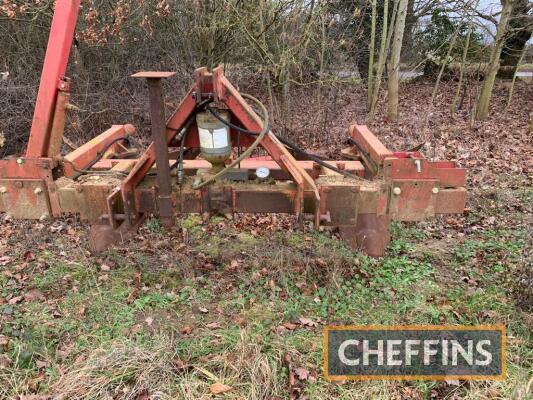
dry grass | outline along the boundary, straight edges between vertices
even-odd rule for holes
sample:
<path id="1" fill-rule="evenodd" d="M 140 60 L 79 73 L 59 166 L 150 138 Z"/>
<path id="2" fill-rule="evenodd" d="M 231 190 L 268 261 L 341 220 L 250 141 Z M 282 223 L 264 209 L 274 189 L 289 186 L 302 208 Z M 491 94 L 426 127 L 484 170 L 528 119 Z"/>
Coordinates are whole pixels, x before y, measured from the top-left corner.
<path id="1" fill-rule="evenodd" d="M 177 357 L 173 341 L 165 336 L 154 338 L 154 345 L 143 346 L 131 341 L 119 341 L 110 343 L 109 347 L 97 349 L 81 355 L 74 362 L 50 388 L 55 397 L 65 399 L 119 399 L 130 400 L 144 398 L 163 400 L 177 398 L 187 400 L 212 398 L 209 386 L 217 381 L 233 387 L 225 398 L 258 400 L 265 399 L 284 392 L 285 381 L 280 379 L 281 374 L 275 363 L 271 363 L 258 344 L 252 341 L 247 330 L 242 330 L 236 346 L 224 355 L 215 357 L 203 363 L 190 364 Z"/>

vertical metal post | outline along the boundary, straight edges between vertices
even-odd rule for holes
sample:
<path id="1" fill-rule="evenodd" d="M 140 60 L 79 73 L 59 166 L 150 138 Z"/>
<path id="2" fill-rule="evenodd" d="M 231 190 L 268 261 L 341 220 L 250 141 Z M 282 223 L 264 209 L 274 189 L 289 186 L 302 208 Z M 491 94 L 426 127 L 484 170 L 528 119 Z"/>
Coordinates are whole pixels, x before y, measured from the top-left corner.
<path id="1" fill-rule="evenodd" d="M 143 72 L 132 76 L 136 77 L 146 78 L 149 91 L 150 110 L 152 129 L 152 135 L 155 151 L 158 190 L 157 197 L 159 216 L 164 227 L 171 227 L 174 223 L 174 218 L 171 195 L 171 178 L 169 162 L 168 147 L 166 135 L 166 127 L 163 92 L 161 82 L 162 78 L 167 78 L 175 74 L 174 73 L 154 72 Z"/>
<path id="2" fill-rule="evenodd" d="M 51 126 L 50 134 L 46 155 L 51 158 L 56 162 L 56 157 L 60 155 L 61 146 L 62 144 L 67 113 L 67 109 L 70 98 L 70 79 L 66 77 L 60 80 L 56 102 L 55 109 Z"/>
<path id="3" fill-rule="evenodd" d="M 29 141 L 26 152 L 26 157 L 47 157 L 47 152 L 50 132 L 55 109 L 58 92 L 58 83 L 65 73 L 67 66 L 74 35 L 78 13 L 80 5 L 80 0 L 57 0 L 55 7 L 41 78 L 32 124 Z"/>

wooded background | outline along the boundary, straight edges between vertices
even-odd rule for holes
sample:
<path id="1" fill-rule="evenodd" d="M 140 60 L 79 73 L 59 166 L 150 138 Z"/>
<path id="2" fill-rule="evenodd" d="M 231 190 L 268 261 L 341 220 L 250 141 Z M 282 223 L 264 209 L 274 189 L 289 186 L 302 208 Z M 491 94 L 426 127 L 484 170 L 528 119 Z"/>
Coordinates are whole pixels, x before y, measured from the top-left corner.
<path id="1" fill-rule="evenodd" d="M 74 79 L 73 103 L 79 108 L 69 116 L 66 137 L 75 144 L 80 144 L 104 130 L 112 123 L 133 123 L 142 131 L 149 126 L 145 93 L 142 83 L 129 77 L 133 73 L 142 70 L 177 70 L 178 76 L 167 84 L 168 109 L 175 107 L 191 82 L 192 72 L 199 66 L 213 67 L 223 63 L 230 78 L 243 89 L 260 96 L 266 102 L 276 122 L 275 128 L 283 134 L 298 139 L 298 132 L 304 131 L 311 142 L 328 142 L 337 112 L 350 107 L 366 107 L 368 123 L 373 122 L 380 99 L 387 104 L 387 118 L 392 121 L 398 117 L 398 83 L 402 75 L 414 77 L 413 71 L 424 71 L 423 78 L 434 81 L 433 101 L 443 81 L 453 81 L 458 86 L 449 112 L 466 107 L 473 121 L 486 118 L 497 73 L 513 82 L 519 65 L 527 67 L 533 56 L 531 48 L 526 45 L 532 34 L 532 3 L 528 0 L 502 0 L 496 12 L 486 12 L 477 0 L 448 1 L 444 0 L 163 0 L 150 1 L 132 0 L 108 1 L 83 0 L 68 75 Z M 0 5 L 0 157 L 22 151 L 28 135 L 54 4 L 51 0 L 22 1 L 4 0 Z M 359 105 L 349 105 L 341 94 L 352 88 L 367 89 L 367 98 L 361 97 Z M 477 101 L 466 104 L 463 99 L 473 96 Z"/>

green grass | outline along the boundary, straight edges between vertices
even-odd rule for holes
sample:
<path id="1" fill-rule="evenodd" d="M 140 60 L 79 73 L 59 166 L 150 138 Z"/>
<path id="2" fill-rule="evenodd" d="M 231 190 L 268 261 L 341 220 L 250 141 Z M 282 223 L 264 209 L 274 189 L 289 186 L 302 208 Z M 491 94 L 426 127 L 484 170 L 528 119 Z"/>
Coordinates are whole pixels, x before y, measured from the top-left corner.
<path id="1" fill-rule="evenodd" d="M 287 370 L 282 359 L 289 353 L 294 367 L 307 368 L 314 379 L 299 383 L 305 395 L 314 399 L 401 398 L 408 390 L 423 399 L 452 391 L 463 398 L 480 398 L 492 393 L 509 400 L 524 388 L 532 367 L 531 326 L 509 295 L 506 277 L 520 264 L 528 233 L 522 229 L 485 229 L 471 236 L 430 246 L 433 235 L 411 224 L 392 224 L 393 241 L 385 258 L 373 259 L 348 249 L 343 242 L 326 233 L 296 232 L 289 235 L 280 231 L 260 237 L 220 219 L 205 225 L 197 215 L 182 220 L 179 225 L 194 245 L 174 251 L 181 230 L 168 236 L 153 219 L 145 229 L 150 243 L 162 243 L 156 252 L 148 246 L 131 253 L 127 247 L 111 250 L 99 259 L 71 251 L 66 257 L 58 254 L 70 245 L 58 237 L 55 249 L 38 252 L 24 287 L 41 289 L 47 301 L 0 304 L 1 333 L 10 339 L 6 352 L 13 364 L 0 372 L 0 378 L 8 383 L 0 386 L 0 398 L 32 393 L 66 393 L 71 397 L 100 398 L 111 393 L 139 393 L 158 390 L 173 398 L 210 398 L 209 387 L 217 379 L 233 387 L 226 398 L 287 398 Z M 509 347 L 509 378 L 503 384 L 461 384 L 460 388 L 435 382 L 384 382 L 329 384 L 322 377 L 322 326 L 329 323 L 359 324 L 478 324 L 505 323 L 512 338 Z M 20 293 L 15 280 L 0 274 L 0 292 L 4 298 Z M 302 316 L 320 324 L 315 327 L 303 326 L 297 322 Z M 295 329 L 279 329 L 286 323 L 294 323 Z M 140 272 L 140 286 L 135 282 Z"/>

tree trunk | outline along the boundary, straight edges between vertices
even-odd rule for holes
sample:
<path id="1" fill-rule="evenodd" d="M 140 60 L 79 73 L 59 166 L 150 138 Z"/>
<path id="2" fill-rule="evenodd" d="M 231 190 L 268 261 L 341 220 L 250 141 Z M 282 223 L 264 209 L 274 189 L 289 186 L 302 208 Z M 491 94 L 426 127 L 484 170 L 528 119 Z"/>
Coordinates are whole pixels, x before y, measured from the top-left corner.
<path id="1" fill-rule="evenodd" d="M 369 48 L 369 59 L 368 74 L 367 85 L 368 89 L 367 104 L 367 108 L 370 112 L 372 101 L 372 96 L 374 73 L 375 42 L 376 34 L 376 30 L 377 8 L 377 0 L 372 0 L 371 30 L 371 34 Z"/>
<path id="2" fill-rule="evenodd" d="M 487 74 L 482 87 L 478 100 L 475 118 L 477 120 L 482 120 L 487 118 L 489 110 L 489 106 L 496 76 L 499 68 L 499 61 L 505 39 L 505 35 L 507 31 L 510 17 L 512 12 L 514 1 L 512 0 L 502 0 L 502 10 L 497 27 L 496 37 L 493 46 L 490 57 Z"/>
<path id="3" fill-rule="evenodd" d="M 525 56 L 525 54 L 527 50 L 528 49 L 524 46 L 520 57 L 517 63 L 513 77 L 510 89 L 509 88 L 508 98 L 506 106 L 506 110 L 510 107 L 512 100 L 515 85 L 517 76 L 518 70 Z"/>
<path id="4" fill-rule="evenodd" d="M 415 0 L 408 0 L 406 15 L 405 30 L 403 38 L 403 43 L 401 55 L 402 59 L 406 62 L 412 59 L 413 55 L 413 39 L 415 31 L 418 21 L 418 17 L 415 13 Z"/>
<path id="5" fill-rule="evenodd" d="M 376 76 L 374 86 L 372 93 L 371 105 L 369 115 L 369 120 L 372 122 L 374 118 L 381 85 L 382 76 L 387 56 L 391 38 L 392 27 L 394 23 L 396 12 L 395 8 L 391 21 L 391 29 L 389 29 L 388 17 L 389 11 L 389 0 L 384 0 L 384 9 L 382 29 L 380 43 L 380 48 Z"/>
<path id="6" fill-rule="evenodd" d="M 398 117 L 398 105 L 399 75 L 401 51 L 402 46 L 408 0 L 398 0 L 398 10 L 397 17 L 394 29 L 394 39 L 393 39 L 391 55 L 389 62 L 388 96 L 388 107 L 387 116 L 390 121 L 395 121 Z"/>
<path id="7" fill-rule="evenodd" d="M 533 17 L 528 15 L 528 9 L 531 7 L 530 0 L 515 0 L 514 5 L 509 22 L 509 28 L 510 34 L 506 37 L 504 46 L 501 53 L 500 60 L 501 66 L 516 67 L 521 56 L 522 52 L 533 33 Z"/>
<path id="8" fill-rule="evenodd" d="M 468 52 L 470 45 L 470 41 L 473 28 L 471 25 L 467 34 L 466 41 L 464 47 L 462 56 L 462 60 L 460 68 L 460 74 L 455 94 L 450 108 L 450 113 L 452 117 L 457 109 L 457 102 L 459 98 L 462 87 L 466 65 Z"/>

